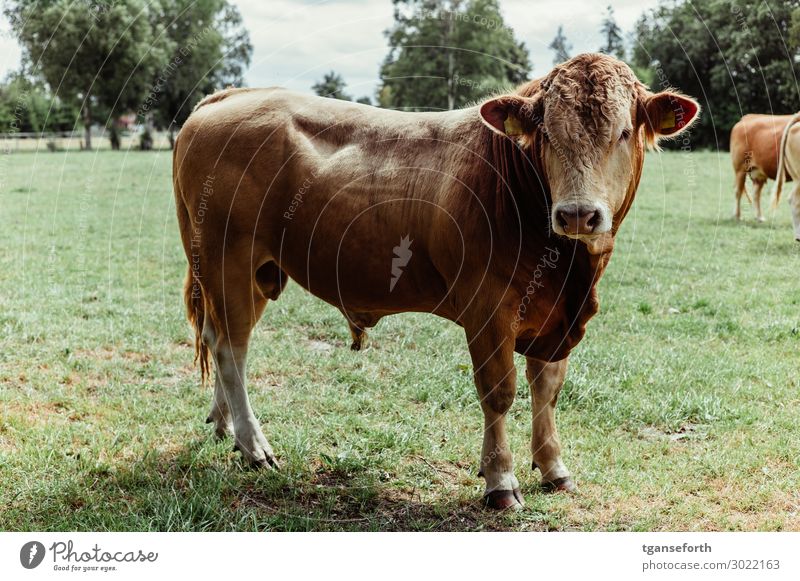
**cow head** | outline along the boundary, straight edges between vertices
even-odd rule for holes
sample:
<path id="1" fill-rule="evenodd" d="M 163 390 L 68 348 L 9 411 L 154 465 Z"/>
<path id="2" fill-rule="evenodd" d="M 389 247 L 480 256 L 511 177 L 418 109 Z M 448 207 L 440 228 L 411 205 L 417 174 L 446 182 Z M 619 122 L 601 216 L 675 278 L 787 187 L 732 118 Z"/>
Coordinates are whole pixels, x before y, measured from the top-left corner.
<path id="1" fill-rule="evenodd" d="M 495 132 L 516 140 L 521 147 L 536 147 L 551 194 L 551 222 L 554 233 L 585 241 L 590 247 L 597 246 L 599 240 L 611 236 L 616 222 L 625 215 L 638 185 L 645 145 L 656 147 L 659 139 L 674 137 L 689 127 L 698 116 L 699 106 L 696 101 L 673 91 L 650 93 L 626 64 L 610 56 L 584 53 L 556 67 L 547 77 L 522 86 L 517 93 L 495 97 L 481 104 L 480 113 L 485 124 Z"/>

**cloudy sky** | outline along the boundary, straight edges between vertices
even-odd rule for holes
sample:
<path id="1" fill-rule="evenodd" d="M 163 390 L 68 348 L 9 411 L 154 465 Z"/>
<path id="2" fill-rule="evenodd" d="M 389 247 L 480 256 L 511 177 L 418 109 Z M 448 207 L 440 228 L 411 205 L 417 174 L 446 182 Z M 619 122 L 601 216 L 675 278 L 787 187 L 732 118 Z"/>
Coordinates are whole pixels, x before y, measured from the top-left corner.
<path id="1" fill-rule="evenodd" d="M 348 84 L 348 91 L 355 96 L 374 95 L 378 80 L 379 67 L 388 50 L 384 32 L 392 24 L 392 2 L 387 0 L 233 0 L 239 7 L 254 46 L 253 61 L 246 77 L 248 86 L 279 85 L 310 93 L 310 86 L 326 72 L 333 69 L 342 74 Z M 601 42 L 598 29 L 608 3 L 614 7 L 618 23 L 627 35 L 642 11 L 656 5 L 658 0 L 500 0 L 506 23 L 513 28 L 518 39 L 524 41 L 530 51 L 535 77 L 546 73 L 551 66 L 552 54 L 548 47 L 559 25 L 563 26 L 574 53 L 596 50 Z M 19 66 L 20 52 L 10 33 L 7 21 L 0 24 L 0 77 Z"/>

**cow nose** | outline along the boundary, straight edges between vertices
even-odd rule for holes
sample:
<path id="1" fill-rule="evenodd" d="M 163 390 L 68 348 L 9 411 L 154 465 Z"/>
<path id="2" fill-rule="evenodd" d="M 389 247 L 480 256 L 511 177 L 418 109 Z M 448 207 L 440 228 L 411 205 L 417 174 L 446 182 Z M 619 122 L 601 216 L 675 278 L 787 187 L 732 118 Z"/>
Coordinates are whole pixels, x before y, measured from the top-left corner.
<path id="1" fill-rule="evenodd" d="M 557 219 L 559 224 L 566 234 L 571 235 L 583 235 L 593 233 L 599 221 L 599 213 L 596 207 L 577 204 L 567 204 L 557 209 Z"/>

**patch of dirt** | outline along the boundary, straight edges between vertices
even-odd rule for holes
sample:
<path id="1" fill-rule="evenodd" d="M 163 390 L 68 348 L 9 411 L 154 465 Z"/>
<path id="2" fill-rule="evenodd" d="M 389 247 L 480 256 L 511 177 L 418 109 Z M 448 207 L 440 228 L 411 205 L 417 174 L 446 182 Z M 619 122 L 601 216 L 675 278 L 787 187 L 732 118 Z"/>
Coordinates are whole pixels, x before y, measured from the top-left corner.
<path id="1" fill-rule="evenodd" d="M 644 426 L 637 431 L 637 436 L 641 439 L 652 441 L 667 440 L 674 442 L 679 442 L 685 440 L 701 440 L 707 437 L 707 433 L 704 426 L 690 423 L 686 423 L 675 430 L 662 430 L 653 426 Z"/>
<path id="2" fill-rule="evenodd" d="M 88 349 L 76 349 L 70 354 L 77 359 L 104 360 L 111 360 L 118 356 L 117 351 L 107 347 L 100 347 L 102 348 Z"/>
<path id="3" fill-rule="evenodd" d="M 17 452 L 17 447 L 14 441 L 14 437 L 5 436 L 1 434 L 7 430 L 0 421 L 0 451 L 11 454 Z"/>
<path id="4" fill-rule="evenodd" d="M 30 425 L 40 425 L 47 424 L 49 427 L 55 423 L 67 424 L 70 420 L 70 414 L 71 412 L 63 402 L 40 402 L 36 401 L 18 402 L 13 401 L 9 402 L 5 402 L 3 408 L 3 415 L 16 417 Z"/>
<path id="5" fill-rule="evenodd" d="M 326 355 L 330 354 L 335 350 L 335 346 L 327 342 L 319 340 L 310 340 L 306 342 L 308 347 L 313 352 Z"/>
<path id="6" fill-rule="evenodd" d="M 460 486 L 471 482 L 472 478 L 469 472 L 472 467 L 468 462 L 457 462 L 455 463 L 443 460 L 429 459 L 419 455 L 413 455 L 408 458 L 418 463 L 436 475 L 437 484 L 448 484 L 454 486 Z"/>
<path id="7" fill-rule="evenodd" d="M 279 373 L 275 373 L 262 369 L 247 370 L 250 374 L 250 380 L 252 385 L 256 385 L 256 381 L 259 390 L 268 389 L 281 389 L 284 385 L 283 374 Z"/>
<path id="8" fill-rule="evenodd" d="M 631 530 L 636 523 L 641 521 L 642 514 L 655 512 L 660 513 L 669 512 L 670 508 L 669 502 L 662 496 L 650 496 L 645 493 L 641 496 L 628 495 L 623 499 L 616 497 L 609 497 L 599 486 L 586 483 L 579 483 L 579 492 L 577 496 L 569 497 L 562 520 L 563 524 L 559 530 L 581 530 L 587 527 L 592 530 Z M 670 530 L 670 524 L 666 523 L 665 530 Z"/>
<path id="9" fill-rule="evenodd" d="M 111 361 L 120 359 L 140 364 L 148 363 L 154 359 L 152 354 L 103 346 L 92 349 L 77 349 L 72 352 L 72 356 L 79 360 L 85 359 L 97 361 Z"/>

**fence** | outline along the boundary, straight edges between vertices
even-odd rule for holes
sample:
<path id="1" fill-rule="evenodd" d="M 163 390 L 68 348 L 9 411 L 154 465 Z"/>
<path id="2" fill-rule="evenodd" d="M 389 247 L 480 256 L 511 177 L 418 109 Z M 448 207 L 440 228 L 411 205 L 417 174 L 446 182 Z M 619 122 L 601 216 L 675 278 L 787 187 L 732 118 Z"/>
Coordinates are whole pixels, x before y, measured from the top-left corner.
<path id="1" fill-rule="evenodd" d="M 21 132 L 0 134 L 0 151 L 8 153 L 31 151 L 68 151 L 83 150 L 84 132 L 70 132 L 28 133 Z M 120 150 L 139 149 L 140 134 L 127 132 L 120 134 Z M 111 148 L 108 131 L 92 132 L 92 149 L 110 150 Z M 153 149 L 170 149 L 167 132 L 153 132 Z"/>

